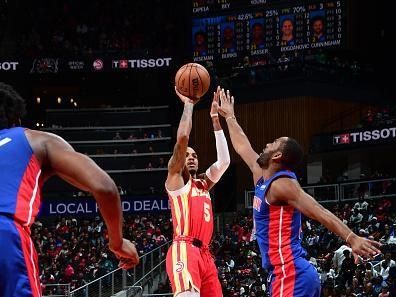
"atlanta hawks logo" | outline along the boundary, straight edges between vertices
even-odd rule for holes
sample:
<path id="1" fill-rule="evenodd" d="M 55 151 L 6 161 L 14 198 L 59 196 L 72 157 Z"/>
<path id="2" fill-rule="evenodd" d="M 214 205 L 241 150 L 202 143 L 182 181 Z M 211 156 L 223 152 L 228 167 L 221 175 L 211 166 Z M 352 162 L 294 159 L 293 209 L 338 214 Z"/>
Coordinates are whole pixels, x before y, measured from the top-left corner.
<path id="1" fill-rule="evenodd" d="M 180 261 L 179 260 L 176 264 L 176 269 L 174 270 L 178 273 L 181 273 L 183 271 L 184 267 L 184 262 Z"/>

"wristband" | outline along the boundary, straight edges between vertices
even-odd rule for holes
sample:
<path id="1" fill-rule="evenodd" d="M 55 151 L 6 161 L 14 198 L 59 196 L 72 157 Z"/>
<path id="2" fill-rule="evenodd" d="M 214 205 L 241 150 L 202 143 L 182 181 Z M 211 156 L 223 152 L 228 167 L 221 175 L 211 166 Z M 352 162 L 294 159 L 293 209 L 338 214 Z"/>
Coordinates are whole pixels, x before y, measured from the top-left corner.
<path id="1" fill-rule="evenodd" d="M 349 237 L 353 234 L 353 231 L 351 231 L 348 235 L 345 240 L 346 242 L 347 244 L 348 242 Z"/>

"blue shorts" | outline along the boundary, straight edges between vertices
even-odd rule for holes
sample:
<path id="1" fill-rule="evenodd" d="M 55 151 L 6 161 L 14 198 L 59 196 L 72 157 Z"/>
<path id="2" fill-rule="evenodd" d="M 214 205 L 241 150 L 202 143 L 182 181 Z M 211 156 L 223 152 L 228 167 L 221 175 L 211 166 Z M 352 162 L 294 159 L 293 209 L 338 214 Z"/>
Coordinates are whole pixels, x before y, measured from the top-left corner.
<path id="1" fill-rule="evenodd" d="M 28 230 L 17 223 L 11 218 L 0 215 L 0 296 L 3 297 L 40 297 L 41 293 L 37 260 L 37 255 Z"/>
<path id="2" fill-rule="evenodd" d="M 270 290 L 270 296 L 275 297 L 320 297 L 321 289 L 319 276 L 313 265 L 303 258 L 299 258 L 291 262 L 287 263 L 283 266 L 278 266 L 274 267 L 270 280 L 269 288 Z"/>

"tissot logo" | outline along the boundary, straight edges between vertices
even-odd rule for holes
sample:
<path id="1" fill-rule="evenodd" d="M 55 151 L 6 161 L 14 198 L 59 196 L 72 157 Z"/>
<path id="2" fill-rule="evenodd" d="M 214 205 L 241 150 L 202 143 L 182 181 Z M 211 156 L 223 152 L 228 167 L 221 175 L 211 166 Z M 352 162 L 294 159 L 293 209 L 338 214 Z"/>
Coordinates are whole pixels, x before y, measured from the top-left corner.
<path id="1" fill-rule="evenodd" d="M 146 59 L 130 59 L 112 60 L 112 68 L 117 69 L 123 69 L 144 68 L 158 68 L 169 67 L 171 62 L 172 58 L 168 58 Z"/>
<path id="2" fill-rule="evenodd" d="M 394 138 L 396 138 L 396 127 L 390 127 L 392 128 L 387 128 L 371 130 L 362 131 L 335 135 L 333 137 L 333 145 L 346 144 L 350 144 L 366 142 L 372 142 L 378 140 L 384 140 Z"/>
<path id="3" fill-rule="evenodd" d="M 15 71 L 17 69 L 17 65 L 19 65 L 19 62 L 12 62 L 6 61 L 4 62 L 0 62 L 0 71 Z"/>

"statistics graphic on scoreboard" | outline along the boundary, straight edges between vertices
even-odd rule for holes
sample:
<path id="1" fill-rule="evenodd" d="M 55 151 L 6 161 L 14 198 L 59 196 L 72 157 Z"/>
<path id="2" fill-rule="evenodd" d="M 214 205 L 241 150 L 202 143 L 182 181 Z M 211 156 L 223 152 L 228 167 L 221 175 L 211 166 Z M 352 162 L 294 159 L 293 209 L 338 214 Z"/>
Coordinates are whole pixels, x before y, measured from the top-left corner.
<path id="1" fill-rule="evenodd" d="M 208 61 L 216 59 L 231 59 L 264 55 L 270 55 L 274 57 L 278 57 L 285 53 L 322 48 L 343 47 L 345 38 L 345 0 L 333 1 L 308 1 L 302 5 L 291 5 L 289 1 L 212 1 L 194 1 L 193 6 L 192 43 L 193 61 Z M 242 2 L 249 3 L 242 6 Z"/>

